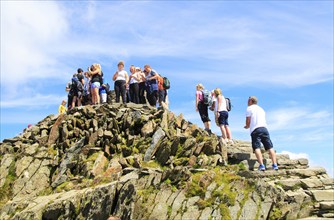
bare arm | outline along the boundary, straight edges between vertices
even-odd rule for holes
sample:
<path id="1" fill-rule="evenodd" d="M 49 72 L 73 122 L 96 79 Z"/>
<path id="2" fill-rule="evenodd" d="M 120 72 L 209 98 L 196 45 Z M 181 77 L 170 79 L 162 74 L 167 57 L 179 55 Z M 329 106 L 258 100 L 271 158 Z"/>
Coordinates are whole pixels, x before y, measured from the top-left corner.
<path id="1" fill-rule="evenodd" d="M 133 73 L 130 77 L 130 78 L 134 78 L 135 80 L 140 81 L 140 77 L 136 72 L 134 75 Z"/>
<path id="2" fill-rule="evenodd" d="M 251 117 L 246 117 L 246 123 L 245 121 L 246 125 L 245 124 L 244 128 L 247 129 L 250 127 Z"/>
<path id="3" fill-rule="evenodd" d="M 198 93 L 196 93 L 196 111 L 200 111 L 198 109 L 199 97 Z"/>
<path id="4" fill-rule="evenodd" d="M 114 76 L 113 74 L 113 81 L 115 81 L 118 75 L 118 72 L 115 72 Z"/>
<path id="5" fill-rule="evenodd" d="M 127 73 L 125 73 L 125 76 L 126 84 L 130 83 L 129 82 L 129 77 Z"/>
<path id="6" fill-rule="evenodd" d="M 159 74 L 157 72 L 155 75 L 149 78 L 149 80 L 153 80 L 156 79 L 157 80 L 159 76 Z"/>

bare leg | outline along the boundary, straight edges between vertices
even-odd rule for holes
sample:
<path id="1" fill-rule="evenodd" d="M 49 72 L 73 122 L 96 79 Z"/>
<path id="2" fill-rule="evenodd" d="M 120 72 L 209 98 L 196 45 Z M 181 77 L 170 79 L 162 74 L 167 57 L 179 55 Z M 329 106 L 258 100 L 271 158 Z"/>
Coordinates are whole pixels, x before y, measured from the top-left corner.
<path id="1" fill-rule="evenodd" d="M 227 135 L 226 130 L 224 125 L 219 125 L 222 135 L 223 139 L 227 139 Z"/>
<path id="2" fill-rule="evenodd" d="M 273 148 L 272 148 L 268 150 L 270 158 L 271 158 L 273 164 L 277 164 L 276 155 L 276 154 Z"/>
<path id="3" fill-rule="evenodd" d="M 75 104 L 77 100 L 77 96 L 74 96 L 72 101 L 72 105 L 71 108 L 74 108 L 76 105 Z"/>
<path id="4" fill-rule="evenodd" d="M 95 101 L 96 97 L 95 95 L 95 91 L 94 87 L 91 91 L 92 102 L 93 106 L 96 102 L 96 99 Z"/>
<path id="5" fill-rule="evenodd" d="M 257 159 L 260 164 L 263 164 L 263 159 L 261 151 L 258 147 L 257 150 L 256 148 L 254 152 L 255 154 Z"/>
<path id="6" fill-rule="evenodd" d="M 232 136 L 231 131 L 228 125 L 223 126 L 225 127 L 227 137 L 232 144 L 233 144 Z"/>
<path id="7" fill-rule="evenodd" d="M 204 125 L 205 129 L 208 130 L 210 129 L 210 122 L 208 121 L 209 122 L 205 122 Z"/>

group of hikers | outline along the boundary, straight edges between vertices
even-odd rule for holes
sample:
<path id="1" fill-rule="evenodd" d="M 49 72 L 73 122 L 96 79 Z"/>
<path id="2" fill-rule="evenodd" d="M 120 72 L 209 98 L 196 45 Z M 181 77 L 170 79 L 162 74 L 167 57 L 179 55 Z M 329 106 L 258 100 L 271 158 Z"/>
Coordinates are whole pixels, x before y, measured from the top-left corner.
<path id="1" fill-rule="evenodd" d="M 114 74 L 112 78 L 114 82 L 114 90 L 116 95 L 115 102 L 118 103 L 122 100 L 123 103 L 132 102 L 138 104 L 146 104 L 147 102 L 154 107 L 158 104 L 164 108 L 168 108 L 167 90 L 171 87 L 168 79 L 159 74 L 146 63 L 143 70 L 139 67 L 131 65 L 129 70 L 130 74 L 124 69 L 124 61 L 119 61 L 117 70 Z M 93 104 L 98 104 L 107 102 L 107 94 L 109 91 L 109 84 L 104 83 L 103 73 L 100 64 L 92 64 L 85 73 L 80 67 L 73 76 L 72 80 L 67 84 L 66 89 L 68 93 L 67 109 L 71 109 L 77 106 Z M 229 98 L 224 97 L 221 89 L 217 88 L 211 91 L 206 90 L 202 84 L 196 84 L 196 111 L 198 111 L 206 131 L 211 135 L 210 120 L 208 110 L 214 111 L 215 121 L 216 125 L 220 128 L 223 144 L 234 144 L 228 120 L 231 104 Z M 272 162 L 272 170 L 278 170 L 276 156 L 267 127 L 265 116 L 265 112 L 261 107 L 257 105 L 258 100 L 254 95 L 248 98 L 248 107 L 246 111 L 246 120 L 245 129 L 250 129 L 253 150 L 260 165 L 258 169 L 262 171 L 266 170 L 261 151 L 261 143 L 268 152 Z M 66 100 L 63 100 L 58 110 L 59 114 L 67 113 Z"/>
<path id="2" fill-rule="evenodd" d="M 204 88 L 203 84 L 197 84 L 196 89 L 196 111 L 198 111 L 206 131 L 211 135 L 210 120 L 208 110 L 214 111 L 216 125 L 220 128 L 222 136 L 221 139 L 224 145 L 229 144 L 234 144 L 228 122 L 229 112 L 231 109 L 230 99 L 223 96 L 221 89 L 217 88 L 210 92 Z M 261 107 L 257 105 L 258 101 L 257 97 L 251 95 L 248 100 L 248 106 L 246 112 L 246 120 L 244 128 L 250 130 L 253 150 L 260 165 L 259 166 L 258 170 L 265 172 L 266 168 L 263 162 L 263 158 L 261 150 L 261 143 L 268 152 L 272 162 L 272 170 L 278 170 L 276 155 L 267 127 L 265 112 Z"/>
<path id="3" fill-rule="evenodd" d="M 146 104 L 147 101 L 152 106 L 156 107 L 157 103 L 164 108 L 168 108 L 168 100 L 167 91 L 170 87 L 170 83 L 167 77 L 163 77 L 159 74 L 147 64 L 144 66 L 144 70 L 131 64 L 129 71 L 130 71 L 130 75 L 124 68 L 124 61 L 118 61 L 117 69 L 112 78 L 114 82 L 114 89 L 116 97 L 114 102 L 118 103 L 122 100 L 123 103 L 132 102 L 138 104 Z M 68 93 L 68 100 L 63 100 L 57 112 L 61 114 L 77 106 L 86 105 L 93 105 L 107 102 L 107 95 L 110 88 L 109 84 L 104 82 L 103 72 L 100 64 L 92 64 L 85 73 L 81 68 L 77 68 L 77 73 L 74 74 L 71 80 L 66 86 L 66 90 Z"/>

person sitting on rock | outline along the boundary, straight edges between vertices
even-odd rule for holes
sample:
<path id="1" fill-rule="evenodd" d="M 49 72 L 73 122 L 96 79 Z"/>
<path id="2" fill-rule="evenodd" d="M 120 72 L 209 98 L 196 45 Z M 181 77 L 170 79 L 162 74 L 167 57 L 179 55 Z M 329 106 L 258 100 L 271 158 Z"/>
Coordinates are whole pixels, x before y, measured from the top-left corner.
<path id="1" fill-rule="evenodd" d="M 267 129 L 267 125 L 265 115 L 265 111 L 261 107 L 257 105 L 258 101 L 257 97 L 251 96 L 248 100 L 248 106 L 246 112 L 246 125 L 243 127 L 246 129 L 250 129 L 251 136 L 252 142 L 252 147 L 258 161 L 260 165 L 258 170 L 263 171 L 267 170 L 263 163 L 263 159 L 261 151 L 261 141 L 266 151 L 267 150 L 272 161 L 272 170 L 278 170 L 278 166 L 276 160 L 276 154 L 273 148 L 273 145 L 269 133 Z"/>
<path id="2" fill-rule="evenodd" d="M 229 144 L 227 143 L 233 144 L 232 135 L 229 127 L 228 118 L 229 114 L 227 110 L 225 97 L 223 95 L 221 89 L 217 88 L 214 91 L 215 101 L 216 99 L 215 104 L 214 113 L 217 120 L 218 127 L 220 128 L 222 135 L 224 145 L 225 144 Z"/>
<path id="3" fill-rule="evenodd" d="M 207 133 L 211 133 L 210 125 L 210 121 L 211 121 L 208 114 L 208 105 L 204 103 L 204 99 L 203 94 L 204 87 L 202 84 L 198 84 L 196 87 L 196 111 L 199 112 L 201 119 L 204 124 L 205 130 L 209 132 Z"/>

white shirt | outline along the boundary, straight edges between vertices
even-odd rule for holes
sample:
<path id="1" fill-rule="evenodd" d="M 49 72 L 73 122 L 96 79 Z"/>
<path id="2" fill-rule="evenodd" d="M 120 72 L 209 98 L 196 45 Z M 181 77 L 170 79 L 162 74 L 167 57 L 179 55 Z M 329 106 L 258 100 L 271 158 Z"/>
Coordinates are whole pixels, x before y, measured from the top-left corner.
<path id="1" fill-rule="evenodd" d="M 117 77 L 115 81 L 122 80 L 124 80 L 125 82 L 127 73 L 125 70 L 120 70 L 122 71 L 117 71 L 118 73 Z"/>
<path id="2" fill-rule="evenodd" d="M 138 78 L 139 78 L 139 76 L 138 72 L 135 73 L 131 75 L 133 76 L 135 76 L 131 78 L 130 80 L 130 84 L 137 83 L 139 82 L 134 78 L 135 77 Z"/>
<path id="3" fill-rule="evenodd" d="M 217 97 L 215 101 L 216 101 L 215 106 L 215 110 L 216 112 L 227 111 L 226 102 L 225 97 L 222 95 L 221 94 L 222 102 L 219 109 L 218 108 L 219 105 L 218 100 L 219 95 L 218 97 Z"/>
<path id="4" fill-rule="evenodd" d="M 267 127 L 267 125 L 265 117 L 265 111 L 259 106 L 255 104 L 254 104 L 250 106 L 249 105 L 246 111 L 246 117 L 250 117 L 251 118 L 250 125 L 250 133 L 252 133 L 256 128 L 263 127 Z"/>

